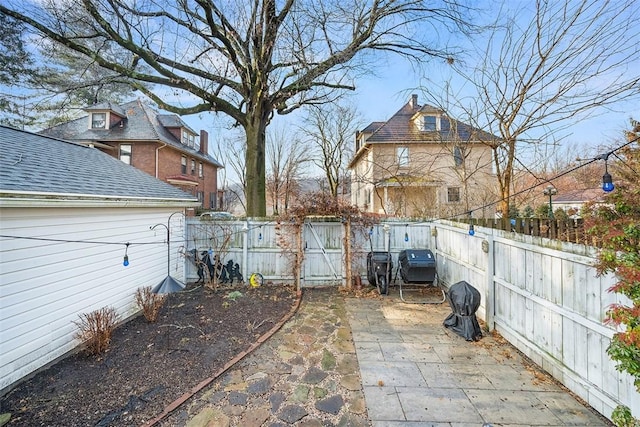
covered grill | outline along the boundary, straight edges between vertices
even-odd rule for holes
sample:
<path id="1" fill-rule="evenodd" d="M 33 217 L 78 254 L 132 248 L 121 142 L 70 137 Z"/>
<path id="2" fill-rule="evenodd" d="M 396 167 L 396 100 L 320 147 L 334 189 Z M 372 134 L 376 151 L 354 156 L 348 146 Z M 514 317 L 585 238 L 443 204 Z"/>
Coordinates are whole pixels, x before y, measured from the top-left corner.
<path id="1" fill-rule="evenodd" d="M 399 286 L 401 299 L 405 302 L 410 302 L 405 300 L 403 291 L 415 290 L 423 290 L 425 286 L 416 286 L 423 285 L 437 287 L 436 259 L 433 253 L 428 249 L 405 249 L 400 252 L 398 258 L 399 267 L 398 268 L 402 279 Z M 436 301 L 422 301 L 418 303 L 443 303 L 447 297 L 441 288 L 442 298 Z M 406 285 L 403 290 L 403 283 L 412 285 L 408 289 Z"/>

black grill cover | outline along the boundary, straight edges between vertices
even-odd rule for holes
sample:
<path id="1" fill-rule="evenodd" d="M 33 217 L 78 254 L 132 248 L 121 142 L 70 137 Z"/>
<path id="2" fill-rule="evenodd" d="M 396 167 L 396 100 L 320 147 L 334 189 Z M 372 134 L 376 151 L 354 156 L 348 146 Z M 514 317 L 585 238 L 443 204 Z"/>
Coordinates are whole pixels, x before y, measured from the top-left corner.
<path id="1" fill-rule="evenodd" d="M 475 315 L 481 301 L 481 296 L 478 290 L 465 281 L 461 281 L 449 287 L 448 294 L 448 299 L 453 312 L 443 321 L 444 326 L 451 329 L 468 341 L 476 341 L 482 338 L 482 333 L 477 319 Z"/>

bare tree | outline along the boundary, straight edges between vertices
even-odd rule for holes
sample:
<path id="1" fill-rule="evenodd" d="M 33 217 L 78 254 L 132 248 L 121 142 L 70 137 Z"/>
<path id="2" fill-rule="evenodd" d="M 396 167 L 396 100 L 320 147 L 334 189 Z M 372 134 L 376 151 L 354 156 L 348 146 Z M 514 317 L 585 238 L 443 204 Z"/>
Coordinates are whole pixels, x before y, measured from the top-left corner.
<path id="1" fill-rule="evenodd" d="M 423 62 L 428 57 L 451 58 L 455 51 L 441 48 L 432 34 L 447 34 L 467 28 L 461 7 L 455 1 L 395 0 L 372 2 L 365 0 L 347 0 L 339 2 L 311 0 L 265 0 L 216 2 L 200 0 L 131 2 L 119 0 L 97 1 L 44 0 L 40 2 L 9 0 L 0 3 L 0 12 L 24 22 L 44 36 L 94 60 L 98 64 L 131 80 L 133 87 L 150 97 L 161 108 L 181 115 L 205 112 L 220 112 L 232 118 L 244 131 L 246 138 L 246 200 L 248 216 L 264 216 L 266 212 L 265 183 L 265 151 L 266 129 L 275 113 L 286 114 L 304 105 L 325 103 L 338 97 L 343 90 L 354 89 L 354 77 L 366 67 L 375 67 L 364 55 L 373 52 L 388 52 Z M 111 58 L 98 45 L 111 52 L 110 46 L 116 45 L 129 55 Z M 170 98 L 143 83 L 159 86 L 171 90 Z"/>
<path id="2" fill-rule="evenodd" d="M 27 114 L 25 107 L 30 94 L 18 93 L 12 88 L 27 85 L 34 80 L 38 80 L 40 72 L 23 38 L 25 24 L 8 16 L 0 14 L 0 111 L 2 115 L 0 119 L 1 124 L 24 128 L 29 125 L 35 120 L 34 116 Z"/>
<path id="3" fill-rule="evenodd" d="M 284 127 L 275 127 L 267 135 L 267 157 L 268 163 L 267 190 L 272 206 L 273 214 L 287 213 L 290 203 L 292 195 L 296 193 L 295 188 L 297 182 L 301 177 L 303 165 L 309 161 L 309 156 L 297 135 L 289 133 Z"/>
<path id="4" fill-rule="evenodd" d="M 217 159 L 224 159 L 227 166 L 218 170 L 218 189 L 222 191 L 222 199 L 217 207 L 220 211 L 236 212 L 240 209 L 245 212 L 244 182 L 245 182 L 244 154 L 242 150 L 243 144 L 240 138 L 227 135 L 224 138 L 220 132 L 211 132 L 216 135 L 216 140 L 212 147 L 212 155 Z M 231 182 L 232 175 L 238 182 Z"/>
<path id="5" fill-rule="evenodd" d="M 238 203 L 246 214 L 246 195 L 245 191 L 246 187 L 246 177 L 245 156 L 246 146 L 242 141 L 240 136 L 234 136 L 222 138 L 218 132 L 214 152 L 217 159 L 225 159 L 226 167 L 218 172 L 219 187 L 223 192 L 223 206 L 219 206 L 221 210 L 225 210 L 230 212 L 235 211 L 235 207 Z M 239 186 L 230 181 L 228 175 L 227 169 L 229 167 L 239 182 Z"/>
<path id="6" fill-rule="evenodd" d="M 345 103 L 334 103 L 320 105 L 309 109 L 305 124 L 301 129 L 315 147 L 319 154 L 313 161 L 324 173 L 329 192 L 333 197 L 337 197 L 340 185 L 345 185 L 344 180 L 347 175 L 347 164 L 353 154 L 352 145 L 352 139 L 361 123 L 356 108 Z"/>
<path id="7" fill-rule="evenodd" d="M 640 95 L 640 76 L 636 73 L 628 73 L 629 66 L 640 57 L 640 44 L 637 37 L 638 3 L 634 0 L 567 0 L 559 1 L 537 0 L 533 12 L 521 7 L 512 13 L 516 17 L 503 24 L 498 23 L 486 42 L 479 47 L 476 57 L 482 59 L 470 70 L 457 68 L 472 93 L 467 99 L 456 99 L 461 119 L 497 136 L 484 142 L 492 148 L 501 200 L 499 208 L 503 215 L 507 214 L 511 194 L 514 169 L 517 165 L 518 152 L 527 144 L 561 140 L 564 130 L 578 119 L 593 113 L 596 108 L 612 105 L 622 100 L 628 101 Z M 443 94 L 426 89 L 435 99 Z M 506 16 L 508 11 L 501 10 L 500 16 Z"/>

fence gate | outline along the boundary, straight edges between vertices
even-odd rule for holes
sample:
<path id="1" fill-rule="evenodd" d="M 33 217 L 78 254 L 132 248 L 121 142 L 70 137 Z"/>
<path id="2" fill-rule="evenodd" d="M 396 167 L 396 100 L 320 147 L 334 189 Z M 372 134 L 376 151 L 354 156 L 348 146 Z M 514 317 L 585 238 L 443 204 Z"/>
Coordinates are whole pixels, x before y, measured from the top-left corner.
<path id="1" fill-rule="evenodd" d="M 341 226 L 337 227 L 335 222 L 305 222 L 303 230 L 303 245 L 305 253 L 304 256 L 302 286 L 308 287 L 322 285 L 341 285 L 344 279 L 343 266 L 343 239 L 344 227 Z"/>

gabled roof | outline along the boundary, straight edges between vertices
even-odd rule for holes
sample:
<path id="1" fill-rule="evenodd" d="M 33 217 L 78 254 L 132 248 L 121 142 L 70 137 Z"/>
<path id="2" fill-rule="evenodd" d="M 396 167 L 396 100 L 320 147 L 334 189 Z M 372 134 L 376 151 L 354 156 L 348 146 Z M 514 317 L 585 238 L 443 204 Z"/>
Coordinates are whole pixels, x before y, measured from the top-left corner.
<path id="1" fill-rule="evenodd" d="M 139 100 L 135 100 L 118 106 L 108 103 L 92 106 L 88 111 L 109 109 L 115 112 L 121 111 L 123 119 L 122 126 L 116 125 L 108 129 L 89 129 L 87 116 L 76 119 L 41 131 L 41 134 L 70 141 L 76 141 L 84 143 L 94 142 L 153 141 L 159 141 L 200 160 L 210 163 L 217 167 L 223 167 L 223 165 L 210 155 L 205 155 L 197 150 L 181 143 L 166 127 L 183 127 L 196 134 L 177 115 L 159 114 Z M 171 126 L 164 124 L 169 122 Z"/>
<path id="2" fill-rule="evenodd" d="M 499 139 L 491 134 L 449 117 L 451 123 L 450 130 L 456 130 L 457 134 L 448 131 L 422 131 L 413 119 L 419 115 L 436 114 L 446 118 L 446 114 L 438 108 L 428 105 L 421 106 L 417 104 L 417 96 L 414 95 L 411 100 L 400 109 L 387 121 L 378 126 L 379 122 L 372 123 L 365 129 L 375 129 L 372 134 L 365 142 L 369 143 L 392 142 L 408 142 L 435 143 L 455 141 L 466 142 L 475 142 L 481 140 L 485 142 Z"/>
<path id="3" fill-rule="evenodd" d="M 2 164 L 0 171 L 0 197 L 5 198 L 25 197 L 53 199 L 72 199 L 79 200 L 96 199 L 141 200 L 178 203 L 185 206 L 197 206 L 198 202 L 196 197 L 157 179 L 95 148 L 0 125 L 0 157 Z"/>

